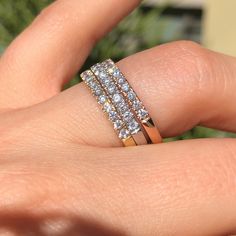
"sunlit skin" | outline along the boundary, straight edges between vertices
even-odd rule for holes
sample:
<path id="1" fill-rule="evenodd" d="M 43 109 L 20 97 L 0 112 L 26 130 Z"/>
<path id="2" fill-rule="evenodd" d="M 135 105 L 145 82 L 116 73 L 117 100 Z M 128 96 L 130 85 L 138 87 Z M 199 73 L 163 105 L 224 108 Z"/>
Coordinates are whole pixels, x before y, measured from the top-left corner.
<path id="1" fill-rule="evenodd" d="M 104 1 L 82 0 L 58 0 L 41 13 L 32 24 L 17 38 L 13 41 L 0 60 L 0 200 L 0 235 L 55 235 L 107 235 L 122 236 L 131 235 L 138 236 L 149 235 L 228 235 L 236 233 L 236 141 L 232 139 L 210 139 L 181 141 L 127 148 L 123 148 L 112 127 L 86 86 L 82 83 L 61 93 L 61 88 L 79 70 L 95 43 L 118 23 L 125 16 L 140 3 L 136 0 L 108 0 Z M 231 57 L 210 51 L 192 42 L 175 42 L 150 49 L 121 60 L 118 65 L 150 113 L 163 137 L 175 136 L 199 124 L 208 127 L 236 132 L 236 59 Z"/>

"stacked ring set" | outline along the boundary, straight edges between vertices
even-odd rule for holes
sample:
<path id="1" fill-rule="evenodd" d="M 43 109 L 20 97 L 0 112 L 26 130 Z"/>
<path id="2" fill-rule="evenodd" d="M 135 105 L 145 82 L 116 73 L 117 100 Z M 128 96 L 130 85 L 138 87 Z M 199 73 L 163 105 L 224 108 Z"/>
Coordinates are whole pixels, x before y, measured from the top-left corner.
<path id="1" fill-rule="evenodd" d="M 81 78 L 89 88 L 104 112 L 112 124 L 118 136 L 126 147 L 156 143 L 160 143 L 162 139 L 158 130 L 148 112 L 139 98 L 123 74 L 115 63 L 110 58 L 102 63 L 98 63 L 86 71 L 81 74 Z"/>

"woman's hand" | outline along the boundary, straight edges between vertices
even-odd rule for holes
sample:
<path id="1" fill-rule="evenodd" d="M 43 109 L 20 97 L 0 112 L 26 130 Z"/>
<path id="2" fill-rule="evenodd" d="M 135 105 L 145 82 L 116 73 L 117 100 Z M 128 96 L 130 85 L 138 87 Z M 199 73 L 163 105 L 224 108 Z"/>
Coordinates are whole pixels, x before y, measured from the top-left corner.
<path id="1" fill-rule="evenodd" d="M 0 181 L 0 235 L 110 235 L 114 236 L 139 235 L 227 235 L 236 231 L 236 141 L 232 139 L 212 139 L 183 141 L 130 148 L 118 148 L 121 144 L 109 123 L 84 84 L 80 84 L 61 93 L 62 86 L 77 72 L 97 40 L 98 40 L 138 4 L 139 0 L 108 0 L 104 1 L 84 0 L 58 0 L 45 10 L 11 45 L 2 57 L 0 63 Z M 206 126 L 236 132 L 236 59 L 209 51 L 191 42 L 178 42 L 157 47 L 129 57 L 118 63 L 120 67 L 156 122 L 163 137 L 175 136 L 199 124 Z"/>

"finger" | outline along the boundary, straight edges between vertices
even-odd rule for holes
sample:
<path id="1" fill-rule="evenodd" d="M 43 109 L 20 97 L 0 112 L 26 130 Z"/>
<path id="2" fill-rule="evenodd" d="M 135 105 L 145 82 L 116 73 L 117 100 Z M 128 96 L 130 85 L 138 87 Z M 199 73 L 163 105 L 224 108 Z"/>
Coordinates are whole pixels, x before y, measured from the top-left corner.
<path id="1" fill-rule="evenodd" d="M 210 127 L 232 131 L 236 131 L 236 109 L 233 102 L 236 96 L 234 90 L 236 86 L 235 73 L 236 75 L 236 59 L 227 56 L 209 51 L 189 42 L 178 42 L 151 49 L 127 58 L 118 63 L 121 69 L 144 104 L 156 123 L 163 137 L 175 136 L 182 133 L 198 124 L 200 124 Z M 32 111 L 33 121 L 38 114 L 44 117 L 35 127 L 40 127 L 44 126 L 46 135 L 50 134 L 50 129 L 42 123 L 47 121 L 47 123 L 61 128 L 53 128 L 52 134 L 58 133 L 67 140 L 72 140 L 76 142 L 100 146 L 118 146 L 120 143 L 110 123 L 87 88 L 84 84 L 80 84 L 64 92 L 57 97 L 46 103 L 36 107 Z M 43 115 L 41 111 L 46 111 Z"/>
<path id="2" fill-rule="evenodd" d="M 198 124 L 220 129 L 235 131 L 236 123 L 236 108 L 232 102 L 235 98 L 234 86 L 236 86 L 235 73 L 236 75 L 235 59 L 224 55 L 212 52 L 197 45 L 189 42 L 177 42 L 148 50 L 130 57 L 118 63 L 121 69 L 155 121 L 163 137 L 175 136 L 182 133 Z M 38 130 L 46 137 L 59 137 L 62 139 L 85 144 L 100 146 L 117 146 L 121 145 L 119 140 L 111 125 L 86 86 L 82 83 L 68 90 L 51 100 L 43 104 L 36 106 L 27 113 L 28 123 L 21 124 L 26 126 L 26 130 L 31 126 L 35 128 L 32 130 L 37 136 Z M 25 117 L 24 111 L 17 115 Z M 33 125 L 28 125 L 31 121 Z"/>
<path id="3" fill-rule="evenodd" d="M 7 50 L 1 59 L 0 70 L 1 75 L 0 86 L 0 108 L 14 108 L 26 106 L 40 102 L 56 94 L 60 91 L 63 84 L 74 75 L 85 59 L 95 42 L 99 39 L 133 9 L 138 5 L 139 0 L 132 0 L 128 1 L 124 0 L 119 1 L 113 0 L 104 1 L 82 0 L 57 0 L 39 15 L 30 27 L 29 27 L 15 40 Z"/>
<path id="4" fill-rule="evenodd" d="M 127 149 L 104 149 L 80 147 L 76 145 L 68 145 L 64 148 L 51 149 L 46 147 L 39 152 L 34 152 L 34 160 L 28 151 L 18 153 L 19 157 L 15 156 L 14 163 L 6 162 L 0 172 L 1 184 L 1 201 L 0 228 L 20 232 L 26 235 L 28 227 L 22 227 L 22 219 L 32 222 L 31 233 L 35 230 L 48 230 L 52 228 L 65 230 L 64 235 L 83 235 L 83 232 L 96 232 L 96 235 L 175 235 L 229 235 L 236 232 L 236 192 L 235 181 L 236 177 L 235 140 L 225 140 L 193 140 Z"/>

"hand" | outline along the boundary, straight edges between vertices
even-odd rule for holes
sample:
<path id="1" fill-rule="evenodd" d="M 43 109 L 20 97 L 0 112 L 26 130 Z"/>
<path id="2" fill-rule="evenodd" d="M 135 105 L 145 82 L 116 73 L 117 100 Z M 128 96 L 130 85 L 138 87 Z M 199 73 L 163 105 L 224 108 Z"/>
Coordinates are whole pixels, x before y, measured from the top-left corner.
<path id="1" fill-rule="evenodd" d="M 83 83 L 61 93 L 62 86 L 77 72 L 97 40 L 98 40 L 138 4 L 138 0 L 117 0 L 98 1 L 58 0 L 40 14 L 38 18 L 10 46 L 2 57 L 0 63 L 0 159 L 1 163 L 0 176 L 0 229 L 1 235 L 34 235 L 110 235 L 114 236 L 139 235 L 227 235 L 236 231 L 236 141 L 232 139 L 211 139 L 182 141 L 129 148 L 119 148 L 121 144 L 111 126 L 86 87 Z M 163 137 L 178 135 L 198 124 L 219 129 L 236 132 L 236 92 L 236 59 L 210 51 L 190 42 L 176 42 L 148 50 L 129 57 L 118 63 L 120 67 L 156 122 Z"/>

